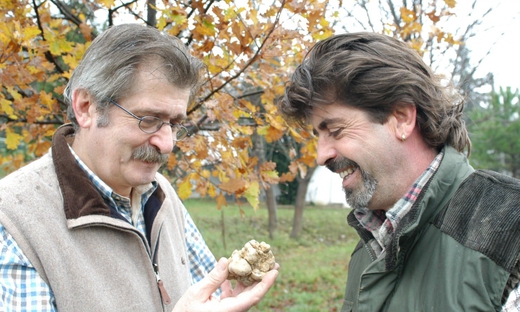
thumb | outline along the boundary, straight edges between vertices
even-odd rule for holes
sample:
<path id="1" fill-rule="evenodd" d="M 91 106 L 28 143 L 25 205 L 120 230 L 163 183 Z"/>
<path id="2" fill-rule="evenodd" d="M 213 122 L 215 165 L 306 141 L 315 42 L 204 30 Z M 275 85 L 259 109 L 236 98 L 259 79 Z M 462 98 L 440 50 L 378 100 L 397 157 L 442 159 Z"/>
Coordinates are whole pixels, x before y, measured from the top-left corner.
<path id="1" fill-rule="evenodd" d="M 223 257 L 217 263 L 214 269 L 205 277 L 198 283 L 200 294 L 207 298 L 211 296 L 227 279 L 228 275 L 228 259 Z"/>

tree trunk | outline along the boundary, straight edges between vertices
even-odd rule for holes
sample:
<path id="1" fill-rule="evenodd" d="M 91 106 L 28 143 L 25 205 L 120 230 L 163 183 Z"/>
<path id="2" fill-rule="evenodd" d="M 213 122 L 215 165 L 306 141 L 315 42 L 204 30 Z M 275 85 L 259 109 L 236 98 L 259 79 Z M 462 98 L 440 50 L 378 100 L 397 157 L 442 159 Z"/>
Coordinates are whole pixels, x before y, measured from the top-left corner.
<path id="1" fill-rule="evenodd" d="M 274 234 L 277 229 L 277 205 L 273 187 L 268 188 L 264 189 L 266 197 L 266 203 L 268 211 L 268 228 L 270 239 L 274 238 Z M 258 164 L 262 164 L 266 162 L 266 157 L 264 139 L 259 135 L 255 132 L 252 137 L 253 137 L 254 146 L 255 154 L 258 159 Z"/>
<path id="2" fill-rule="evenodd" d="M 294 239 L 298 238 L 301 232 L 303 225 L 303 213 L 305 205 L 305 199 L 307 190 L 312 176 L 314 172 L 316 167 L 308 168 L 307 175 L 303 178 L 297 178 L 298 183 L 298 187 L 296 196 L 295 209 L 293 220 L 293 225 L 290 237 Z"/>
<path id="3" fill-rule="evenodd" d="M 266 198 L 266 203 L 268 211 L 268 224 L 269 236 L 272 240 L 274 238 L 274 234 L 277 230 L 277 205 L 273 187 L 271 187 L 265 190 Z"/>
<path id="4" fill-rule="evenodd" d="M 156 0 L 148 0 L 147 13 L 147 21 L 146 21 L 149 26 L 155 27 L 157 22 L 156 19 L 157 12 L 155 8 L 154 8 L 156 5 Z"/>

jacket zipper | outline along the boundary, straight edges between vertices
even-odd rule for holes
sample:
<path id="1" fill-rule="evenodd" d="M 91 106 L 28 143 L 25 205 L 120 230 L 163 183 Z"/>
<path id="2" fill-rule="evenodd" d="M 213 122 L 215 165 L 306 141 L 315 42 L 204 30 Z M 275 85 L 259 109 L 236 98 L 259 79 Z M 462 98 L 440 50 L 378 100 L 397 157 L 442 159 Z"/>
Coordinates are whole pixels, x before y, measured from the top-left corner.
<path id="1" fill-rule="evenodd" d="M 156 277 L 158 287 L 164 304 L 167 305 L 171 303 L 171 299 L 168 294 L 163 282 L 160 277 L 159 272 L 158 264 L 157 263 L 153 263 L 153 266 Z"/>
<path id="2" fill-rule="evenodd" d="M 158 264 L 156 259 L 158 252 L 159 244 L 160 230 L 159 233 L 155 246 L 152 258 L 152 263 L 153 267 L 156 277 L 157 284 L 163 303 L 166 305 L 170 304 L 172 301 L 165 287 L 163 282 L 160 277 Z"/>

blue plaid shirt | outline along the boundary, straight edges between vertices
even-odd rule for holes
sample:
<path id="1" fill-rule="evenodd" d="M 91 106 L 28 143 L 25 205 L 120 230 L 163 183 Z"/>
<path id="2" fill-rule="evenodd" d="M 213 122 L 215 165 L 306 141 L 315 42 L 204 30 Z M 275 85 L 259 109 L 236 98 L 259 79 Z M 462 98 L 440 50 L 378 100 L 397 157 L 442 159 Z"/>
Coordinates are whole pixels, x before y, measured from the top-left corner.
<path id="1" fill-rule="evenodd" d="M 2 249 L 0 253 L 0 311 L 10 312 L 19 311 L 32 311 L 37 312 L 56 311 L 55 299 L 51 289 L 41 277 L 12 237 L 0 223 L 0 245 Z M 133 219 L 130 199 L 117 194 L 88 168 L 71 149 L 70 149 L 80 167 L 85 171 L 107 204 L 115 209 L 141 232 L 145 235 L 146 231 L 143 213 L 143 208 L 148 199 L 159 185 L 154 181 L 147 186 L 134 189 L 141 195 L 141 209 L 135 213 Z M 185 232 L 188 257 L 193 284 L 199 281 L 214 268 L 216 261 L 197 228 L 187 210 L 183 206 L 185 217 Z"/>

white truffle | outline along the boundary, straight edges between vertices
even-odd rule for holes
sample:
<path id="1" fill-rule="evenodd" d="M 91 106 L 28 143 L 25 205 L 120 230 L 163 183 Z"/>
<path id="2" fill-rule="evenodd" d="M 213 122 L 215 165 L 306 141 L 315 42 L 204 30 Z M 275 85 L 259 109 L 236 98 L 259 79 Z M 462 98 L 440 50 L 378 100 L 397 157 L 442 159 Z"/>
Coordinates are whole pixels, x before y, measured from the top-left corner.
<path id="1" fill-rule="evenodd" d="M 248 241 L 241 250 L 234 250 L 229 260 L 228 267 L 229 271 L 228 280 L 236 280 L 247 286 L 251 286 L 254 282 L 261 281 L 264 275 L 269 271 L 275 267 L 275 259 L 270 247 L 270 245 L 264 242 L 259 243 L 255 240 Z"/>

